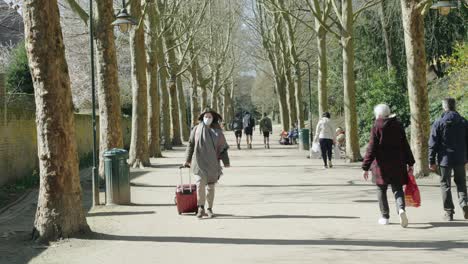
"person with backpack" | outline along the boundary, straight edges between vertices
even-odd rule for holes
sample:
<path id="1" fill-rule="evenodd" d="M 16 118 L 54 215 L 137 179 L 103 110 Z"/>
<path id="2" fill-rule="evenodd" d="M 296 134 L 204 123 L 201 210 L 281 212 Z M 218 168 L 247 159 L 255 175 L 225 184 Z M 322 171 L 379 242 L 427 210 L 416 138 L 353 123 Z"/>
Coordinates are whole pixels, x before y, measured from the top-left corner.
<path id="1" fill-rule="evenodd" d="M 243 124 L 244 132 L 246 135 L 247 148 L 252 149 L 252 140 L 253 130 L 255 130 L 255 120 L 251 114 L 247 111 L 244 116 L 243 119 Z"/>
<path id="2" fill-rule="evenodd" d="M 240 147 L 242 135 L 243 124 L 242 115 L 241 113 L 237 113 L 233 120 L 231 124 L 231 127 L 234 132 L 236 139 L 237 147 L 240 151 L 241 148 Z"/>
<path id="3" fill-rule="evenodd" d="M 212 109 L 207 108 L 199 117 L 199 124 L 194 127 L 191 132 L 188 145 L 186 151 L 184 167 L 191 167 L 195 176 L 197 189 L 197 203 L 198 207 L 197 218 L 202 218 L 205 214 L 205 203 L 207 203 L 207 216 L 210 218 L 214 217 L 213 208 L 215 190 L 215 186 L 222 174 L 222 168 L 220 162 L 221 160 L 226 168 L 230 167 L 228 151 L 229 147 L 227 143 L 220 125 L 222 117 Z"/>
<path id="4" fill-rule="evenodd" d="M 271 119 L 267 116 L 267 113 L 264 113 L 264 117 L 260 120 L 259 129 L 260 127 L 260 133 L 263 133 L 264 139 L 264 147 L 270 149 L 269 140 L 270 133 L 271 135 L 273 131 L 272 127 L 272 123 Z"/>
<path id="5" fill-rule="evenodd" d="M 457 189 L 459 204 L 463 211 L 465 219 L 468 219 L 468 204 L 465 163 L 467 163 L 468 135 L 468 121 L 456 111 L 456 101 L 452 98 L 445 98 L 442 102 L 444 112 L 441 117 L 433 123 L 429 140 L 429 156 L 430 170 L 436 172 L 438 163 L 440 170 L 440 185 L 442 193 L 443 204 L 445 212 L 444 219 L 448 221 L 453 221 L 454 207 L 451 191 L 451 175 L 453 170 L 454 178 Z"/>

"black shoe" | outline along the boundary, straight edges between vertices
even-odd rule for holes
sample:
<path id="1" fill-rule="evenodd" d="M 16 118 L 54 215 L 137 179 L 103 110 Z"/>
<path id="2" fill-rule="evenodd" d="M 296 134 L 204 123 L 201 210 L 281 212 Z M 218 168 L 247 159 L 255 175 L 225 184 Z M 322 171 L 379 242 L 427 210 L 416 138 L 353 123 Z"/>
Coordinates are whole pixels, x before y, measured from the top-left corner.
<path id="1" fill-rule="evenodd" d="M 455 213 L 448 211 L 447 210 L 444 216 L 444 220 L 447 221 L 453 221 L 453 214 Z"/>
<path id="2" fill-rule="evenodd" d="M 468 205 L 467 205 L 463 207 L 464 214 L 464 218 L 467 219 L 468 219 Z"/>
<path id="3" fill-rule="evenodd" d="M 239 150 L 241 149 L 240 144 L 237 144 L 238 151 Z"/>

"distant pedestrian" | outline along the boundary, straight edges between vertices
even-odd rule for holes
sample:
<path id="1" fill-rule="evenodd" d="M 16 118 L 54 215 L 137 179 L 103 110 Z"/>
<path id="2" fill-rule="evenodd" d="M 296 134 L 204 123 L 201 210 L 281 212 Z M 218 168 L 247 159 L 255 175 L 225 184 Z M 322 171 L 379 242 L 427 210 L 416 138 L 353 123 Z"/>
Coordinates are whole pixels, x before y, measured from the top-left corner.
<path id="1" fill-rule="evenodd" d="M 242 115 L 241 113 L 237 113 L 233 120 L 231 124 L 231 127 L 234 132 L 236 139 L 237 148 L 240 150 L 241 149 L 240 147 L 242 135 L 243 123 Z"/>
<path id="2" fill-rule="evenodd" d="M 435 172 L 439 164 L 441 177 L 440 178 L 444 210 L 445 210 L 445 220 L 452 221 L 455 211 L 451 191 L 451 175 L 453 170 L 458 195 L 459 203 L 464 213 L 464 218 L 468 220 L 468 205 L 465 164 L 467 163 L 468 135 L 468 121 L 456 111 L 456 103 L 454 98 L 447 98 L 442 101 L 444 112 L 441 117 L 433 123 L 429 143 L 429 156 L 430 170 Z"/>
<path id="3" fill-rule="evenodd" d="M 184 166 L 193 168 L 193 172 L 195 176 L 197 188 L 197 200 L 198 208 L 197 217 L 202 218 L 205 214 L 205 202 L 207 202 L 207 214 L 209 218 L 214 217 L 213 208 L 215 189 L 215 185 L 222 174 L 222 168 L 220 164 L 221 159 L 225 167 L 230 167 L 228 152 L 229 145 L 226 142 L 223 132 L 219 124 L 222 119 L 220 115 L 211 109 L 207 108 L 199 117 L 199 124 L 193 128 L 189 140 L 189 144 L 186 150 L 186 159 Z"/>
<path id="4" fill-rule="evenodd" d="M 333 145 L 335 141 L 335 129 L 333 124 L 330 118 L 331 116 L 329 112 L 324 112 L 321 119 L 319 121 L 316 128 L 316 132 L 314 140 L 315 142 L 319 142 L 323 161 L 324 163 L 324 168 L 333 168 L 332 159 L 332 153 Z M 328 157 L 328 162 L 326 161 Z"/>
<path id="5" fill-rule="evenodd" d="M 262 119 L 261 118 L 259 126 L 260 132 L 261 133 L 263 133 L 264 141 L 264 147 L 270 149 L 269 141 L 269 137 L 273 132 L 272 123 L 271 119 L 267 116 L 267 113 L 264 113 L 264 115 Z"/>
<path id="6" fill-rule="evenodd" d="M 252 138 L 253 132 L 255 129 L 255 120 L 252 115 L 248 112 L 246 112 L 243 118 L 243 124 L 244 132 L 246 135 L 247 148 L 252 149 Z"/>
<path id="7" fill-rule="evenodd" d="M 397 210 L 400 220 L 400 225 L 405 228 L 408 224 L 408 220 L 405 209 L 405 199 L 403 189 L 403 185 L 408 184 L 408 174 L 412 172 L 415 161 L 407 139 L 405 131 L 401 122 L 397 119 L 395 115 L 390 115 L 390 108 L 384 104 L 379 104 L 374 109 L 376 119 L 371 131 L 370 139 L 365 157 L 362 166 L 364 179 L 368 180 L 369 170 L 372 169 L 373 179 L 376 183 L 381 214 L 382 215 L 378 222 L 380 224 L 385 225 L 389 224 L 390 213 L 388 204 L 387 193 L 388 185 L 391 185 L 395 197 Z"/>

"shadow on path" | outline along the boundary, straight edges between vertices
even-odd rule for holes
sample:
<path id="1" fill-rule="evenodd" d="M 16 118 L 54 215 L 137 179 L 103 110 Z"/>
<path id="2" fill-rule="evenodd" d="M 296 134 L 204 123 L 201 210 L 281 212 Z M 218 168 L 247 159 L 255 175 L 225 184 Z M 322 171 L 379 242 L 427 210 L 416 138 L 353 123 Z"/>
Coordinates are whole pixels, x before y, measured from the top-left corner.
<path id="1" fill-rule="evenodd" d="M 137 203 L 133 203 L 129 206 L 145 207 L 147 206 L 148 207 L 164 207 L 175 206 L 175 204 L 149 204 L 143 203 L 139 204 Z"/>
<path id="2" fill-rule="evenodd" d="M 366 240 L 344 239 L 301 239 L 297 240 L 289 239 L 267 239 L 245 238 L 232 238 L 210 237 L 194 237 L 172 236 L 124 236 L 95 233 L 91 236 L 83 239 L 98 240 L 146 242 L 173 243 L 206 244 L 217 244 L 240 245 L 270 245 L 274 246 L 278 245 L 291 246 L 338 246 L 347 247 L 352 246 L 361 247 L 382 248 L 417 249 L 431 251 L 445 251 L 453 249 L 468 249 L 468 242 L 458 242 L 449 240 L 439 241 L 407 241 L 395 240 L 391 241 L 381 240 Z"/>
<path id="3" fill-rule="evenodd" d="M 468 228 L 468 222 L 466 221 L 454 221 L 450 222 L 438 222 L 418 223 L 410 223 L 409 229 L 423 229 L 423 230 L 427 229 L 440 228 L 451 227 L 464 228 Z M 414 227 L 411 225 L 423 225 L 425 226 L 418 227 Z"/>
<path id="4" fill-rule="evenodd" d="M 145 211 L 125 212 L 112 211 L 108 212 L 97 212 L 89 213 L 88 212 L 87 217 L 104 216 L 115 216 L 132 215 L 140 215 L 151 214 L 155 214 L 155 211 Z"/>
<path id="5" fill-rule="evenodd" d="M 303 215 L 271 215 L 249 216 L 238 215 L 226 214 L 216 214 L 215 220 L 216 219 L 359 219 L 359 217 L 347 216 L 323 216 Z"/>

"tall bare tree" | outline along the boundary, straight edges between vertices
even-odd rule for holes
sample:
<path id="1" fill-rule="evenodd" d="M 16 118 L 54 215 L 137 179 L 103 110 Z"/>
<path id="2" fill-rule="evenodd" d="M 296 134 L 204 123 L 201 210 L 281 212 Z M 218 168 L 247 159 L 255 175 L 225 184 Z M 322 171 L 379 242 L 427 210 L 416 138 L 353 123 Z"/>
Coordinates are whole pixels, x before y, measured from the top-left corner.
<path id="1" fill-rule="evenodd" d="M 148 123 L 147 92 L 146 65 L 145 42 L 144 27 L 141 22 L 139 25 L 130 30 L 130 36 L 131 59 L 132 77 L 132 129 L 129 159 L 129 164 L 135 168 L 141 167 L 140 168 L 150 165 L 148 143 Z M 142 18 L 142 10 L 141 1 L 130 1 L 130 15 L 137 18 Z"/>
<path id="2" fill-rule="evenodd" d="M 96 1 L 97 9 L 96 17 L 94 18 L 95 22 L 94 38 L 96 42 L 98 92 L 99 112 L 99 119 L 100 123 L 99 130 L 100 158 L 104 151 L 114 148 L 123 148 L 123 140 L 121 114 L 121 105 L 118 81 L 118 73 L 114 31 L 112 24 L 115 18 L 113 0 L 103 0 L 101 1 Z M 82 19 L 84 23 L 89 23 L 89 16 L 76 0 L 66 0 L 72 10 Z M 99 176 L 104 179 L 104 165 L 102 157 L 99 161 Z"/>
<path id="3" fill-rule="evenodd" d="M 429 3 L 423 0 L 401 0 L 402 16 L 403 23 L 407 66 L 407 81 L 409 98 L 411 115 L 411 143 L 416 162 L 414 172 L 416 177 L 421 177 L 429 174 L 428 155 L 428 142 L 430 125 L 429 116 L 429 109 L 427 85 L 426 74 L 426 60 L 424 36 L 424 18 L 422 13 Z"/>
<path id="4" fill-rule="evenodd" d="M 147 66 L 148 97 L 148 137 L 149 153 L 150 157 L 162 157 L 160 141 L 161 134 L 160 136 L 161 127 L 160 118 L 161 114 L 160 95 L 158 79 L 158 66 L 157 49 L 158 27 L 156 5 L 158 3 L 148 3 L 147 8 L 147 13 L 145 17 L 146 44 Z"/>
<path id="5" fill-rule="evenodd" d="M 78 233 L 89 231 L 82 205 L 82 194 L 79 175 L 77 150 L 75 137 L 73 109 L 68 68 L 66 61 L 58 6 L 56 0 L 43 1 L 35 0 L 25 0 L 22 6 L 25 29 L 26 48 L 35 91 L 38 152 L 40 175 L 39 197 L 34 225 L 34 236 L 41 241 L 49 241 L 72 236 Z"/>

